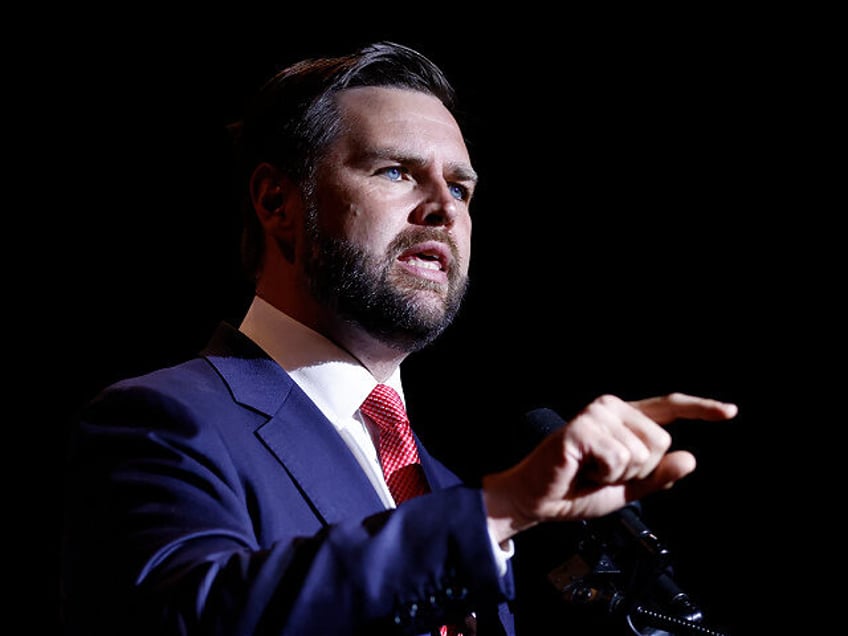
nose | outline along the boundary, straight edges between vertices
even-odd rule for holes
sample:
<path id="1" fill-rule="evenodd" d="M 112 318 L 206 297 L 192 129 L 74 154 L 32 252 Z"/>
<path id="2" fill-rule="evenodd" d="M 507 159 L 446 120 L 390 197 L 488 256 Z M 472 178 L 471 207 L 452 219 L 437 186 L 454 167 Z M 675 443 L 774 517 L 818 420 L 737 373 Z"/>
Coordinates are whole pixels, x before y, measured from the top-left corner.
<path id="1" fill-rule="evenodd" d="M 433 226 L 441 226 L 452 227 L 459 212 L 459 206 L 463 203 L 455 198 L 451 186 L 443 180 L 434 180 L 429 182 L 426 188 L 422 188 L 422 197 L 412 214 L 412 222 L 420 225 Z"/>

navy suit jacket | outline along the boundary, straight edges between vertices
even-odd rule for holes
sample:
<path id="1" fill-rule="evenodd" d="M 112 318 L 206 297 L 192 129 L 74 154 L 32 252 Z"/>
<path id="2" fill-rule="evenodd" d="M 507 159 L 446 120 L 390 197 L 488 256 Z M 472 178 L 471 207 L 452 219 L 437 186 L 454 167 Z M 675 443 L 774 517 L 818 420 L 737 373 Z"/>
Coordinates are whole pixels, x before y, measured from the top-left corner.
<path id="1" fill-rule="evenodd" d="M 491 551 L 480 490 L 464 486 L 454 473 L 420 447 L 421 461 L 433 491 L 386 512 L 372 486 L 334 427 L 279 365 L 233 327 L 223 323 L 203 353 L 190 361 L 109 386 L 86 408 L 72 442 L 67 505 L 64 588 L 66 633 L 89 636 L 199 634 L 329 636 L 348 634 L 426 634 L 439 624 L 476 611 L 480 636 L 515 633 L 507 602 L 513 595 L 513 573 L 499 577 Z"/>

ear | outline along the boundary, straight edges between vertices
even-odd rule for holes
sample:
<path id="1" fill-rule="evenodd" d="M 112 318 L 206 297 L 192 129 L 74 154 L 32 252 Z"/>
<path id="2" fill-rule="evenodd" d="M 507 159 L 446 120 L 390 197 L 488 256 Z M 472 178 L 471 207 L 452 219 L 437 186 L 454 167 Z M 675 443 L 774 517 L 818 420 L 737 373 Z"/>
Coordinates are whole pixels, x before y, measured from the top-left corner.
<path id="1" fill-rule="evenodd" d="M 292 196 L 296 196 L 297 189 L 289 178 L 276 167 L 268 163 L 262 163 L 255 168 L 251 176 L 249 186 L 252 205 L 259 220 L 266 232 L 278 235 L 280 230 L 291 230 L 295 221 L 293 217 Z"/>
<path id="2" fill-rule="evenodd" d="M 290 263 L 294 262 L 298 233 L 298 229 L 302 224 L 302 208 L 299 188 L 281 170 L 269 163 L 262 163 L 256 167 L 250 177 L 249 192 L 253 209 L 265 237 L 266 244 L 270 242 L 281 255 Z"/>

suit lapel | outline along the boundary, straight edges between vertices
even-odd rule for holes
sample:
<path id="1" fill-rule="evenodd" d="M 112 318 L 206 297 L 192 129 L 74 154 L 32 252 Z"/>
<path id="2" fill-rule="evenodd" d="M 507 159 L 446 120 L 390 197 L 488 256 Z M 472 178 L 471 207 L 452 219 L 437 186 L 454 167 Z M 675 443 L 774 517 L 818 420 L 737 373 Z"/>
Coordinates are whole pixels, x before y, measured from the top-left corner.
<path id="1" fill-rule="evenodd" d="M 326 523 L 332 523 L 347 517 L 376 513 L 384 508 L 372 485 L 357 461 L 331 423 L 283 369 L 249 339 L 232 326 L 223 323 L 203 353 L 218 370 L 237 402 L 269 416 L 269 420 L 255 433 L 276 457 Z"/>
<path id="2" fill-rule="evenodd" d="M 282 409 L 265 425 L 257 433 L 280 461 L 327 523 L 332 523 L 343 519 L 375 513 L 384 509 L 382 502 L 359 464 L 333 426 L 298 387 L 294 387 Z"/>

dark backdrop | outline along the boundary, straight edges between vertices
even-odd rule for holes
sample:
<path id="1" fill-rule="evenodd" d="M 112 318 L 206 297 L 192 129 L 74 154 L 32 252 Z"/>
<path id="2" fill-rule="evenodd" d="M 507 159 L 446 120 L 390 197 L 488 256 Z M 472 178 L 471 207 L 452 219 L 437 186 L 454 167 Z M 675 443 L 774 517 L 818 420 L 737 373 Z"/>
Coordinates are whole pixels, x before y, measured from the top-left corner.
<path id="1" fill-rule="evenodd" d="M 275 16 L 231 25 L 229 33 L 151 19 L 112 22 L 106 29 L 83 29 L 42 71 L 50 102 L 59 104 L 50 162 L 61 167 L 65 207 L 50 222 L 60 258 L 53 278 L 58 297 L 42 315 L 62 327 L 59 362 L 61 423 L 72 421 L 78 407 L 106 382 L 181 360 L 201 348 L 219 319 L 237 322 L 248 300 L 237 266 L 237 216 L 229 187 L 229 154 L 224 125 L 238 117 L 244 99 L 277 65 L 385 37 L 415 46 L 442 66 L 459 90 L 470 148 L 482 180 L 474 205 L 474 251 L 471 294 L 459 320 L 435 346 L 408 359 L 406 377 L 413 418 L 434 450 L 470 480 L 506 461 L 502 441 L 528 410 L 547 405 L 567 417 L 595 396 L 608 391 L 629 399 L 679 390 L 736 401 L 741 413 L 732 423 L 675 423 L 676 443 L 696 451 L 700 469 L 674 489 L 645 501 L 648 523 L 674 552 L 678 583 L 703 607 L 707 623 L 737 635 L 776 614 L 761 608 L 783 598 L 782 612 L 796 601 L 785 580 L 764 572 L 765 544 L 772 559 L 795 555 L 775 504 L 786 495 L 772 484 L 786 456 L 776 445 L 797 422 L 785 399 L 794 386 L 795 357 L 815 334 L 791 309 L 814 293 L 799 270 L 809 212 L 796 204 L 808 194 L 799 153 L 808 130 L 807 101 L 799 97 L 813 81 L 795 65 L 799 45 L 755 20 L 678 21 L 576 20 L 561 28 L 541 18 L 487 27 L 446 16 L 419 26 L 363 27 L 345 33 Z M 60 434 L 53 463 L 60 465 L 63 451 Z"/>

